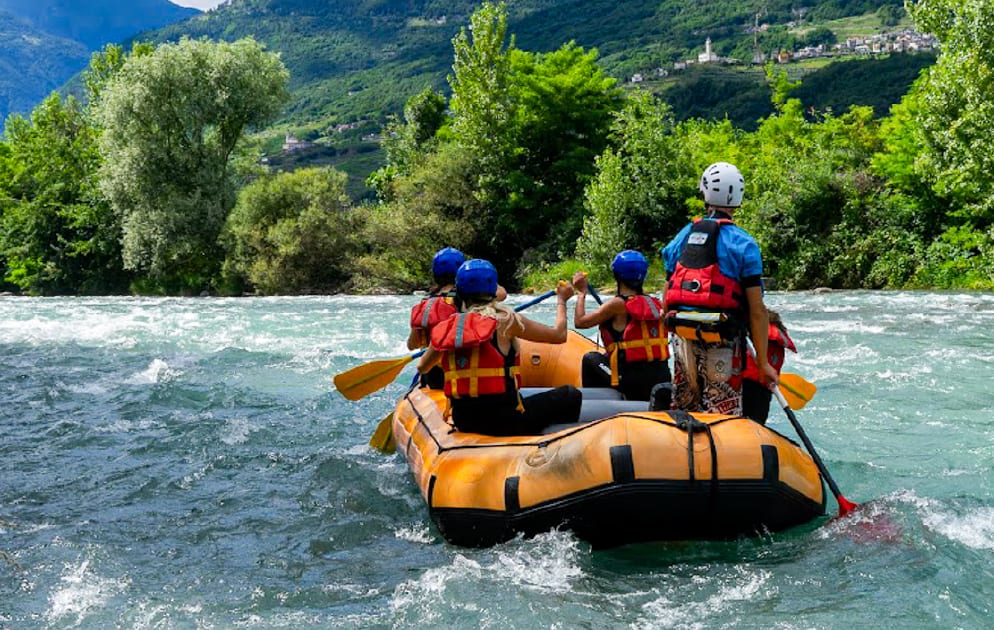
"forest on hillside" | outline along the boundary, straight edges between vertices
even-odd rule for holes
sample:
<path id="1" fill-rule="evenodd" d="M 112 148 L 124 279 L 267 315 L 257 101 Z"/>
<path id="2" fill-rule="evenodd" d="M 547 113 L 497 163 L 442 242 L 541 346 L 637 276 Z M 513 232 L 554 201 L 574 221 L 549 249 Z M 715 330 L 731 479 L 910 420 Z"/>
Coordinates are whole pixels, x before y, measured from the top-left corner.
<path id="1" fill-rule="evenodd" d="M 598 52 L 569 41 L 548 52 L 532 52 L 516 44 L 505 5 L 484 3 L 453 40 L 448 92 L 428 87 L 413 96 L 384 135 L 385 165 L 370 178 L 377 200 L 357 205 L 346 193 L 345 175 L 330 168 L 302 168 L 291 172 L 266 169 L 247 133 L 273 123 L 289 99 L 290 75 L 280 58 L 249 38 L 225 43 L 201 39 L 131 49 L 109 48 L 90 63 L 86 102 L 54 94 L 27 117 L 13 117 L 0 147 L 0 263 L 6 289 L 32 294 L 120 293 L 213 294 L 406 291 L 427 286 L 431 253 L 446 245 L 493 260 L 508 288 L 543 287 L 581 267 L 601 283 L 608 280 L 607 263 L 616 251 L 633 247 L 658 260 L 657 249 L 702 207 L 695 185 L 704 166 L 719 159 L 736 163 L 747 178 L 746 200 L 736 219 L 758 238 L 770 276 L 783 288 L 994 288 L 994 244 L 990 122 L 994 34 L 984 28 L 993 0 L 965 3 L 943 0 L 907 3 L 918 28 L 939 37 L 943 50 L 888 115 L 880 119 L 867 107 L 813 112 L 794 96 L 804 87 L 773 64 L 766 71 L 771 111 L 750 131 L 724 120 L 680 119 L 669 104 L 646 90 L 624 90 L 604 71 Z"/>

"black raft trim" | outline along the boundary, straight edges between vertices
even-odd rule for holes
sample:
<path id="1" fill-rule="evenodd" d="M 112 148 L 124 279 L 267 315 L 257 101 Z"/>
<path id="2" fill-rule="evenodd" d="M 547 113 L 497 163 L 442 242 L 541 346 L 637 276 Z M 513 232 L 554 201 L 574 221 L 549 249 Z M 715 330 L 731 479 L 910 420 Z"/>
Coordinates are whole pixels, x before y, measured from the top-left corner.
<path id="1" fill-rule="evenodd" d="M 505 505 L 505 511 L 511 515 L 520 511 L 519 486 L 519 477 L 514 477 L 509 477 L 505 479 L 504 495 Z"/>
<path id="2" fill-rule="evenodd" d="M 428 486 L 426 502 L 429 508 L 432 508 L 433 499 L 433 495 L 437 478 L 435 475 L 431 475 Z"/>
<path id="3" fill-rule="evenodd" d="M 773 445 L 762 445 L 761 449 L 763 465 L 763 480 L 769 482 L 779 482 L 779 456 L 778 449 Z"/>
<path id="4" fill-rule="evenodd" d="M 635 480 L 635 475 L 632 449 L 630 445 L 620 445 L 610 447 L 610 457 L 612 469 L 613 480 L 617 483 L 626 483 Z"/>

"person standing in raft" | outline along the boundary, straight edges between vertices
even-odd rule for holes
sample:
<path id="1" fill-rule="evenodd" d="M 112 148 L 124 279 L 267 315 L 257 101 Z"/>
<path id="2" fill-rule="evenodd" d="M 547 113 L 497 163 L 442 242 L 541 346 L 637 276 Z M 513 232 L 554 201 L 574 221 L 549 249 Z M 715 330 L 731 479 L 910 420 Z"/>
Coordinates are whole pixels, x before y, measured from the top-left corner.
<path id="1" fill-rule="evenodd" d="M 746 367 L 742 374 L 743 382 L 743 415 L 765 425 L 768 418 L 772 394 L 771 390 L 764 385 L 757 364 L 752 357 L 748 355 Z M 769 325 L 768 330 L 768 363 L 779 375 L 784 365 L 786 350 L 796 353 L 796 348 L 786 329 L 778 312 L 768 308 Z"/>
<path id="2" fill-rule="evenodd" d="M 649 264 L 645 257 L 637 251 L 627 250 L 617 254 L 610 265 L 617 284 L 616 295 L 602 303 L 598 309 L 589 314 L 585 312 L 585 301 L 588 285 L 586 274 L 578 271 L 574 276 L 573 285 L 578 294 L 573 323 L 575 328 L 582 329 L 598 326 L 607 353 L 590 352 L 583 356 L 581 377 L 583 387 L 615 387 L 628 399 L 651 401 L 650 409 L 659 411 L 670 406 L 670 370 L 668 364 L 669 352 L 667 336 L 663 320 L 665 311 L 662 304 L 656 297 L 644 294 L 643 284 L 648 272 Z M 665 386 L 656 389 L 656 396 L 651 393 L 659 385 Z"/>
<path id="3" fill-rule="evenodd" d="M 754 238 L 733 222 L 733 214 L 741 205 L 744 193 L 744 179 L 735 165 L 719 161 L 706 168 L 698 185 L 704 197 L 706 215 L 685 226 L 661 252 L 668 279 L 665 301 L 667 327 L 674 333 L 673 407 L 687 411 L 742 415 L 742 372 L 747 354 L 746 333 L 750 334 L 757 353 L 757 369 L 765 385 L 778 383 L 778 373 L 768 362 L 768 314 L 764 303 L 761 277 L 763 265 L 760 250 Z"/>
<path id="4" fill-rule="evenodd" d="M 431 345 L 418 363 L 418 370 L 422 375 L 438 364 L 444 372 L 444 391 L 449 399 L 453 424 L 460 431 L 500 436 L 541 434 L 541 429 L 550 424 L 575 422 L 579 417 L 582 395 L 574 386 L 563 386 L 522 399 L 519 392 L 520 387 L 518 338 L 536 342 L 561 344 L 567 340 L 566 305 L 573 292 L 573 286 L 563 281 L 557 288 L 557 310 L 555 327 L 550 327 L 528 319 L 497 301 L 498 282 L 496 268 L 487 260 L 475 259 L 463 263 L 458 270 L 455 284 L 460 311 L 431 330 Z"/>
<path id="5" fill-rule="evenodd" d="M 432 263 L 433 283 L 425 298 L 412 308 L 410 322 L 411 328 L 407 342 L 408 350 L 414 350 L 427 347 L 430 342 L 430 332 L 433 327 L 458 312 L 455 302 L 455 279 L 458 268 L 465 262 L 465 255 L 460 251 L 449 246 L 440 250 L 434 255 Z M 442 370 L 438 367 L 420 378 L 420 386 L 435 389 L 443 389 L 444 377 Z M 498 301 L 503 301 L 507 294 L 503 287 L 498 286 L 497 295 Z"/>

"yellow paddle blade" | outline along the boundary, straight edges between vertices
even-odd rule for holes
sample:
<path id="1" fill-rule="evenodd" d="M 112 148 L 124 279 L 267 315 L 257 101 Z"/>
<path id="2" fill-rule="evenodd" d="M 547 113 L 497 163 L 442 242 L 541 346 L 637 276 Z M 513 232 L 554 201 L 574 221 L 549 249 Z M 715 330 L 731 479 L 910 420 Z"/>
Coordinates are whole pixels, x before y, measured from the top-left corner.
<path id="1" fill-rule="evenodd" d="M 358 400 L 392 383 L 407 364 L 413 360 L 414 356 L 406 356 L 401 358 L 373 361 L 356 367 L 335 376 L 333 380 L 336 387 L 346 399 L 353 401 Z"/>
<path id="2" fill-rule="evenodd" d="M 395 452 L 396 448 L 395 441 L 392 432 L 393 411 L 384 418 L 380 421 L 369 442 L 369 444 L 372 448 L 385 454 L 391 454 Z"/>
<path id="3" fill-rule="evenodd" d="M 799 410 L 803 408 L 813 397 L 817 390 L 817 386 L 797 374 L 787 373 L 780 374 L 780 390 L 791 409 Z"/>

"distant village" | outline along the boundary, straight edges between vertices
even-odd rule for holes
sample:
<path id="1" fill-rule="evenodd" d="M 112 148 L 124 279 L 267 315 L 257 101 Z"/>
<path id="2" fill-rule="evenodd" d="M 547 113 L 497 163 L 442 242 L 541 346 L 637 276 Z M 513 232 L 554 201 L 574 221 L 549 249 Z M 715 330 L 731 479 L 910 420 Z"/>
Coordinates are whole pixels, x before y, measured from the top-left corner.
<path id="1" fill-rule="evenodd" d="M 763 65 L 770 61 L 783 64 L 801 60 L 822 57 L 861 56 L 930 51 L 938 48 L 939 42 L 935 36 L 921 33 L 913 29 L 905 29 L 863 37 L 852 37 L 830 46 L 822 45 L 805 47 L 795 51 L 780 50 L 764 53 L 758 49 L 750 62 L 754 65 Z M 651 78 L 664 78 L 672 72 L 682 71 L 695 64 L 716 64 L 735 65 L 743 62 L 739 59 L 719 56 L 712 51 L 710 36 L 705 41 L 704 52 L 698 54 L 697 58 L 674 62 L 670 69 L 659 67 L 654 70 L 655 77 L 648 77 L 641 72 L 630 76 L 629 83 L 640 83 Z"/>

